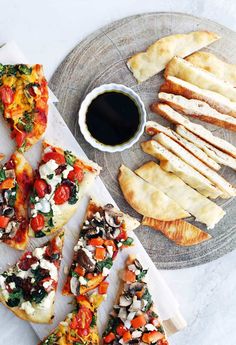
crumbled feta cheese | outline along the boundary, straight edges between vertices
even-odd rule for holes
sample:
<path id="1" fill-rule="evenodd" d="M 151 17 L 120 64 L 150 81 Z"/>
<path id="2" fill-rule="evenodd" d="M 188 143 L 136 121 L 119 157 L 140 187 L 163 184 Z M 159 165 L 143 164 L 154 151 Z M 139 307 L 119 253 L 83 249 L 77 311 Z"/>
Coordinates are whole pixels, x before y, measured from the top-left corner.
<path id="1" fill-rule="evenodd" d="M 129 307 L 129 311 L 136 311 L 141 310 L 141 300 L 138 300 L 136 295 L 135 297 L 134 295 L 133 300 L 133 302 L 131 306 Z"/>
<path id="2" fill-rule="evenodd" d="M 39 262 L 37 262 L 33 264 L 32 263 L 31 267 L 34 271 L 39 265 Z"/>
<path id="3" fill-rule="evenodd" d="M 34 255 L 37 259 L 41 260 L 42 259 L 47 247 L 45 246 L 41 248 L 35 248 L 33 252 L 33 257 Z"/>
<path id="4" fill-rule="evenodd" d="M 146 324 L 145 327 L 148 331 L 155 331 L 156 329 L 156 327 L 152 324 Z"/>
<path id="5" fill-rule="evenodd" d="M 39 197 L 37 195 L 35 198 L 36 203 L 37 202 L 39 201 Z"/>
<path id="6" fill-rule="evenodd" d="M 136 269 L 138 270 L 135 270 L 135 274 L 136 276 L 140 274 L 140 270 Z"/>
<path id="7" fill-rule="evenodd" d="M 34 209 L 38 211 L 40 211 L 44 213 L 49 213 L 51 209 L 51 207 L 50 203 L 46 198 L 42 198 L 39 202 L 36 203 Z"/>
<path id="8" fill-rule="evenodd" d="M 34 314 L 35 310 L 32 305 L 28 300 L 27 302 L 23 302 L 20 308 L 20 309 L 24 310 L 27 314 L 31 315 Z"/>
<path id="9" fill-rule="evenodd" d="M 125 328 L 130 329 L 131 325 L 131 324 L 130 320 L 125 320 L 124 323 Z"/>
<path id="10" fill-rule="evenodd" d="M 86 219 L 84 223 L 87 225 L 89 225 L 89 221 L 87 220 Z"/>
<path id="11" fill-rule="evenodd" d="M 134 317 L 136 313 L 137 312 L 130 312 L 127 317 L 128 318 L 126 319 L 131 321 Z"/>
<path id="12" fill-rule="evenodd" d="M 111 270 L 106 267 L 103 267 L 102 276 L 108 276 L 110 271 Z"/>
<path id="13" fill-rule="evenodd" d="M 82 285 L 87 285 L 87 281 L 84 277 L 80 276 L 79 279 L 79 283 Z"/>
<path id="14" fill-rule="evenodd" d="M 50 309 L 53 303 L 53 302 L 55 295 L 55 291 L 51 291 L 42 301 L 38 306 L 40 309 Z"/>
<path id="15" fill-rule="evenodd" d="M 132 334 L 132 339 L 140 338 L 142 336 L 142 332 L 137 330 L 135 331 L 133 331 Z"/>
<path id="16" fill-rule="evenodd" d="M 119 318 L 124 322 L 126 319 L 127 321 L 127 313 L 126 308 L 120 308 L 118 315 Z"/>
<path id="17" fill-rule="evenodd" d="M 128 266 L 128 269 L 133 272 L 137 271 L 136 270 L 136 266 L 133 264 L 132 264 Z"/>
<path id="18" fill-rule="evenodd" d="M 40 264 L 41 267 L 45 269 L 49 270 L 50 275 L 53 280 L 57 280 L 58 276 L 58 274 L 56 266 L 52 263 L 44 259 L 41 259 Z"/>
<path id="19" fill-rule="evenodd" d="M 56 217 L 61 216 L 62 212 L 62 210 L 60 206 L 59 204 L 59 206 L 52 203 L 53 218 L 58 218 Z"/>
<path id="20" fill-rule="evenodd" d="M 31 278 L 31 283 L 33 284 L 35 282 L 35 278 Z"/>
<path id="21" fill-rule="evenodd" d="M 50 146 L 46 147 L 44 150 L 44 154 L 51 152 L 52 152 L 52 150 Z"/>
<path id="22" fill-rule="evenodd" d="M 29 275 L 30 272 L 28 271 L 24 271 L 20 270 L 17 274 L 17 276 L 23 279 L 26 279 Z"/>
<path id="23" fill-rule="evenodd" d="M 30 258 L 33 257 L 29 254 L 30 255 L 26 255 L 26 258 Z"/>
<path id="24" fill-rule="evenodd" d="M 65 178 L 66 179 L 69 173 L 69 172 L 73 170 L 73 167 L 69 165 L 68 164 L 66 168 L 62 173 L 63 178 Z"/>
<path id="25" fill-rule="evenodd" d="M 39 171 L 40 177 L 46 180 L 47 180 L 47 176 L 55 172 L 55 171 L 58 167 L 59 165 L 55 162 L 56 161 L 52 159 L 47 162 L 48 163 L 43 164 L 39 167 Z"/>
<path id="26" fill-rule="evenodd" d="M 16 285 L 15 286 L 15 282 L 11 282 L 10 284 L 9 282 L 9 286 L 12 290 L 15 289 Z"/>
<path id="27" fill-rule="evenodd" d="M 54 280 L 48 280 L 50 281 L 46 281 L 43 283 L 43 287 L 47 290 L 51 285 L 53 281 Z"/>
<path id="28" fill-rule="evenodd" d="M 106 247 L 108 252 L 111 258 L 113 255 L 113 247 L 112 246 L 108 246 Z"/>
<path id="29" fill-rule="evenodd" d="M 118 247 L 121 247 L 122 245 L 121 241 L 120 243 L 119 241 L 117 244 Z"/>
<path id="30" fill-rule="evenodd" d="M 119 343 L 123 345 L 124 343 L 124 341 L 122 337 L 119 341 Z"/>

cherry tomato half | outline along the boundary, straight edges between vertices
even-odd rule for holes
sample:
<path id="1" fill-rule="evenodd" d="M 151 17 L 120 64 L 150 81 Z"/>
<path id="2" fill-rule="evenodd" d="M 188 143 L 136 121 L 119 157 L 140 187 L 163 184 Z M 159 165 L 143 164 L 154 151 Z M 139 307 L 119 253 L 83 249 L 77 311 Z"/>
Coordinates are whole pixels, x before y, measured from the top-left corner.
<path id="1" fill-rule="evenodd" d="M 34 189 L 35 189 L 38 196 L 38 197 L 43 198 L 47 192 L 47 183 L 42 179 L 36 179 L 34 183 Z"/>
<path id="2" fill-rule="evenodd" d="M 31 226 L 34 231 L 37 232 L 43 229 L 45 221 L 44 223 L 44 216 L 42 214 L 38 214 L 37 216 L 32 218 L 31 221 Z"/>
<path id="3" fill-rule="evenodd" d="M 10 218 L 9 217 L 1 216 L 0 217 L 0 228 L 6 228 L 10 220 Z"/>
<path id="4" fill-rule="evenodd" d="M 91 310 L 84 306 L 81 306 L 78 312 L 73 318 L 70 324 L 70 326 L 72 329 L 76 329 L 81 331 L 82 333 L 82 330 L 88 330 L 92 321 L 92 315 L 93 317 Z"/>
<path id="5" fill-rule="evenodd" d="M 5 85 L 7 86 L 2 86 L 0 89 L 0 96 L 2 101 L 4 105 L 10 105 L 13 101 L 14 97 L 14 93 L 10 86 L 9 86 Z"/>
<path id="6" fill-rule="evenodd" d="M 18 130 L 18 129 L 15 128 L 12 132 L 11 135 L 11 137 L 15 139 L 17 146 L 17 147 L 21 147 L 22 146 L 24 142 L 26 137 L 26 133 Z"/>
<path id="7" fill-rule="evenodd" d="M 73 170 L 69 172 L 68 177 L 68 179 L 74 182 L 75 181 L 81 182 L 83 180 L 84 174 L 82 168 L 81 168 L 77 166 L 75 166 Z"/>
<path id="8" fill-rule="evenodd" d="M 49 152 L 44 155 L 43 160 L 45 162 L 47 162 L 52 159 L 56 161 L 55 162 L 59 165 L 64 164 L 66 163 L 64 155 L 60 154 L 62 153 L 54 152 Z"/>
<path id="9" fill-rule="evenodd" d="M 60 205 L 66 202 L 70 197 L 70 187 L 66 185 L 61 185 L 59 186 L 58 186 L 55 192 L 54 196 L 54 200 L 56 205 Z"/>

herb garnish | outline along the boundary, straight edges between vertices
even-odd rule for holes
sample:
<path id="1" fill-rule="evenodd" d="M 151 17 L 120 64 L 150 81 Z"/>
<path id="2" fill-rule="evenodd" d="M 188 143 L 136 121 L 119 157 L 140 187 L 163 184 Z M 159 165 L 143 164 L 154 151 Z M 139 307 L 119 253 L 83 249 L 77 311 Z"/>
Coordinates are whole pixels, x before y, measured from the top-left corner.
<path id="1" fill-rule="evenodd" d="M 66 163 L 72 166 L 74 166 L 74 164 L 76 160 L 76 158 L 70 151 L 66 150 L 65 153 L 65 155 Z"/>
<path id="2" fill-rule="evenodd" d="M 111 268 L 113 264 L 113 262 L 112 258 L 107 258 L 107 259 L 102 261 L 98 261 L 96 264 L 96 268 L 97 268 L 99 272 L 102 272 L 104 267 L 109 268 L 107 269 L 111 269 Z"/>

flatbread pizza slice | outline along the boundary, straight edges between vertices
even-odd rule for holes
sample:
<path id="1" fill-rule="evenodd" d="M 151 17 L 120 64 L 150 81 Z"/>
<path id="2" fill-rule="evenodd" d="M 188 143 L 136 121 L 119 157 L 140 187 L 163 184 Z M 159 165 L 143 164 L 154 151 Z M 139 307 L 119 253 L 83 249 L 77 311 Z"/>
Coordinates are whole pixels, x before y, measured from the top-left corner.
<path id="1" fill-rule="evenodd" d="M 15 152 L 6 164 L 0 167 L 0 242 L 4 243 L 16 249 L 23 250 L 26 248 L 28 241 L 28 232 L 29 228 L 28 217 L 28 198 L 30 190 L 33 184 L 33 172 L 32 168 L 21 153 Z"/>
<path id="2" fill-rule="evenodd" d="M 42 158 L 35 175 L 34 187 L 30 199 L 31 218 L 30 223 L 30 236 L 42 237 L 53 233 L 65 225 L 74 214 L 78 206 L 81 199 L 89 188 L 100 171 L 100 167 L 96 164 L 90 161 L 85 161 L 78 158 L 70 152 L 44 142 L 43 147 Z"/>
<path id="3" fill-rule="evenodd" d="M 42 65 L 37 64 L 32 66 L 23 64 L 13 65 L 4 65 L 0 64 L 0 109 L 11 130 L 11 137 L 15 140 L 17 148 L 22 152 L 27 150 L 39 140 L 46 130 L 48 114 L 48 91 L 47 82 L 44 76 Z"/>
<path id="4" fill-rule="evenodd" d="M 145 216 L 153 217 L 162 220 L 172 220 L 184 218 L 188 217 L 189 213 L 182 208 L 179 204 L 165 194 L 159 189 L 155 187 L 141 178 L 128 168 L 123 165 L 120 167 L 120 171 L 118 179 L 123 194 L 126 200 L 130 205 L 134 209 L 139 213 Z"/>
<path id="5" fill-rule="evenodd" d="M 53 332 L 41 342 L 37 345 L 100 345 L 99 336 L 97 327 L 96 322 L 97 316 L 96 311 L 93 306 L 86 297 L 80 296 L 77 300 L 77 306 L 75 310 L 68 314 L 65 320 L 60 322 Z"/>
<path id="6" fill-rule="evenodd" d="M 63 294 L 76 296 L 93 292 L 93 296 L 96 296 L 96 300 L 93 301 L 94 304 L 99 305 L 107 291 L 108 284 L 105 280 L 108 276 L 118 252 L 124 247 L 132 245 L 133 239 L 129 237 L 128 232 L 138 227 L 139 223 L 137 220 L 127 215 L 116 209 L 110 204 L 103 206 L 99 204 L 94 200 L 90 200 L 80 234 L 79 240 L 74 248 L 74 253 L 73 262 L 71 266 L 67 280 L 63 289 Z"/>
<path id="7" fill-rule="evenodd" d="M 165 332 L 156 308 L 153 302 L 152 297 L 149 291 L 146 279 L 147 270 L 145 270 L 137 259 L 133 257 L 129 257 L 126 264 L 127 265 L 122 275 L 122 282 L 119 293 L 110 314 L 106 330 L 103 335 L 103 344 L 143 344 L 168 345 L 168 341 L 166 337 Z"/>
<path id="8" fill-rule="evenodd" d="M 21 319 L 36 323 L 51 323 L 54 316 L 54 308 L 55 294 L 58 282 L 58 272 L 62 256 L 62 251 L 64 235 L 63 229 L 59 234 L 46 244 L 40 248 L 36 248 L 32 251 L 26 251 L 16 264 L 8 269 L 0 275 L 0 301 L 17 316 Z"/>

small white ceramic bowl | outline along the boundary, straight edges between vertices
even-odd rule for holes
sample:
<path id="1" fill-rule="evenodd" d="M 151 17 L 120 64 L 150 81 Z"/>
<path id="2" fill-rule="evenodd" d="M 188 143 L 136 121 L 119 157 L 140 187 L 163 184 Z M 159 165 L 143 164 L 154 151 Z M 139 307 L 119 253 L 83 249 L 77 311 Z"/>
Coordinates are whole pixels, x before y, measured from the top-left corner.
<path id="1" fill-rule="evenodd" d="M 86 141 L 96 148 L 101 151 L 108 152 L 119 152 L 129 148 L 135 143 L 137 142 L 144 131 L 144 127 L 146 122 L 146 112 L 144 104 L 138 94 L 133 91 L 132 89 L 121 84 L 109 83 L 111 84 L 105 84 L 98 87 L 94 89 L 86 96 L 81 105 L 78 116 L 78 121 L 80 128 L 81 132 L 83 135 Z M 140 118 L 139 126 L 134 136 L 128 141 L 124 143 L 114 146 L 106 145 L 96 140 L 90 133 L 87 127 L 86 122 L 86 116 L 88 108 L 91 103 L 97 96 L 106 92 L 107 91 L 118 91 L 129 96 L 136 104 L 139 110 Z"/>

